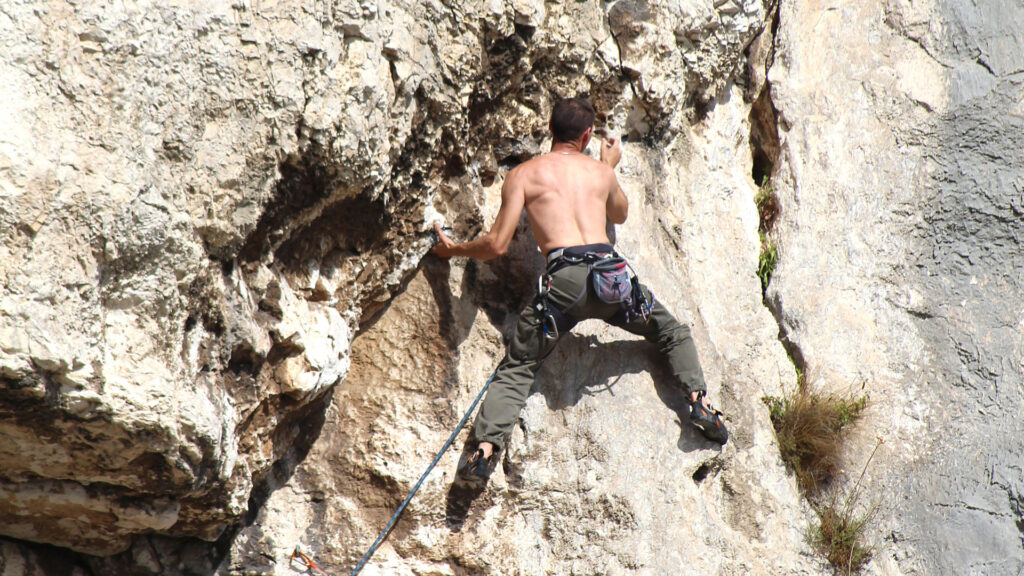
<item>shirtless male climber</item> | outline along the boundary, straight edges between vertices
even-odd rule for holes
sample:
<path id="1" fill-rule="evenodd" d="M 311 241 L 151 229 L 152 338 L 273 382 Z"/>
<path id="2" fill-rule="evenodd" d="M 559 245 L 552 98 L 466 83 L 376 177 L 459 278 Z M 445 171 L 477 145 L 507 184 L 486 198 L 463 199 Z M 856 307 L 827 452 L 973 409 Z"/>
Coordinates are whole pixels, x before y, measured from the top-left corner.
<path id="1" fill-rule="evenodd" d="M 456 243 L 443 234 L 440 224 L 435 223 L 438 242 L 431 252 L 439 257 L 464 256 L 486 261 L 503 255 L 507 250 L 524 207 L 537 243 L 547 258 L 547 271 L 534 304 L 523 309 L 506 354 L 498 368 L 473 426 L 478 449 L 460 463 L 458 477 L 471 482 L 486 482 L 492 468 L 491 457 L 501 450 L 525 403 L 540 365 L 562 336 L 583 319 L 598 318 L 652 341 L 667 359 L 679 386 L 689 394 L 690 420 L 708 439 L 724 444 L 729 436 L 720 414 L 703 401 L 707 389 L 689 327 L 682 324 L 631 275 L 612 277 L 612 282 L 596 287 L 592 278 L 603 262 L 624 274 L 628 265 L 615 254 L 606 232 L 606 220 L 621 225 L 628 216 L 628 201 L 613 172 L 622 155 L 621 144 L 612 137 L 601 142 L 599 162 L 583 154 L 592 136 L 595 113 L 588 101 L 575 98 L 560 100 L 553 108 L 549 125 L 553 140 L 551 151 L 511 169 L 503 183 L 501 205 L 491 231 L 467 243 Z M 627 305 L 605 302 L 609 287 L 627 298 Z"/>

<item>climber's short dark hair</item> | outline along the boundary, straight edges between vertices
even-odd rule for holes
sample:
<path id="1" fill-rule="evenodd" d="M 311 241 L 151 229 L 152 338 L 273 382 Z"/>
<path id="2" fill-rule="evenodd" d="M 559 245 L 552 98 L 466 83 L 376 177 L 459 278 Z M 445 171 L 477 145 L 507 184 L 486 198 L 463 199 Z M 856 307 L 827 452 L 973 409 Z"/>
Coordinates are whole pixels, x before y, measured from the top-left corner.
<path id="1" fill-rule="evenodd" d="M 566 98 L 557 102 L 552 110 L 549 126 L 555 142 L 569 142 L 581 136 L 586 129 L 593 126 L 595 115 L 594 108 L 587 100 L 579 98 Z"/>

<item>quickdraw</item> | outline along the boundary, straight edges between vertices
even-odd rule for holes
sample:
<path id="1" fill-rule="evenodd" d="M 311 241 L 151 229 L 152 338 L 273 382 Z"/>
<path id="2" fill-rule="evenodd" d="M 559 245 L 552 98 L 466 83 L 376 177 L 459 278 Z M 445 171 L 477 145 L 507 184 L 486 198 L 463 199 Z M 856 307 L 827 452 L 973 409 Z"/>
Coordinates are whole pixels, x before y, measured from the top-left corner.
<path id="1" fill-rule="evenodd" d="M 542 324 L 544 337 L 549 340 L 557 340 L 559 337 L 558 322 L 554 315 L 550 312 L 548 295 L 551 285 L 551 278 L 550 274 L 543 274 L 538 279 L 538 295 L 536 307 L 541 314 L 543 320 Z"/>
<path id="2" fill-rule="evenodd" d="M 315 570 L 319 573 L 325 576 L 330 576 L 317 565 L 310 556 L 305 553 L 301 548 L 301 545 L 297 545 L 294 550 L 290 560 L 294 561 L 298 560 L 308 572 L 311 569 Z"/>
<path id="3" fill-rule="evenodd" d="M 646 294 L 641 289 L 638 278 L 634 275 L 631 280 L 632 284 L 632 293 L 634 296 L 628 306 L 624 303 L 626 319 L 629 322 L 636 318 L 642 318 L 645 323 L 649 322 L 653 308 L 654 298 L 653 292 L 649 288 Z"/>

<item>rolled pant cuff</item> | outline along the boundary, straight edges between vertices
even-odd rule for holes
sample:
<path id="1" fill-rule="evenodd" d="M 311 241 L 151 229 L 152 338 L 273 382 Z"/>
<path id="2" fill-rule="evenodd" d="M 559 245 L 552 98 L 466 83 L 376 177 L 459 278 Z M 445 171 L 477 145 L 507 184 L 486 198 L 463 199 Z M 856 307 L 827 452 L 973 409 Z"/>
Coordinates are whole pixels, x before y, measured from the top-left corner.
<path id="1" fill-rule="evenodd" d="M 678 373 L 674 375 L 681 389 L 688 394 L 695 392 L 707 392 L 706 382 L 704 380 L 702 371 L 695 370 L 682 373 Z"/>
<path id="2" fill-rule="evenodd" d="M 504 438 L 499 436 L 500 437 L 480 437 L 476 438 L 477 444 L 483 442 L 487 442 L 491 443 L 494 447 L 494 452 L 497 453 L 504 449 Z"/>

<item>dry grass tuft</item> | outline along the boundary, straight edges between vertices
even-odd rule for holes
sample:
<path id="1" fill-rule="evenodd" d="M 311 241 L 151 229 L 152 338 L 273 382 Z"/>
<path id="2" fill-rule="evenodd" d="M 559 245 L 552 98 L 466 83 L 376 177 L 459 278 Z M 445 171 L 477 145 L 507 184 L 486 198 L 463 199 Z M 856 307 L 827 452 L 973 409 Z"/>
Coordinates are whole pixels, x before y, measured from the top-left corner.
<path id="1" fill-rule="evenodd" d="M 842 432 L 845 427 L 856 420 L 867 406 L 867 394 L 857 398 L 823 394 L 813 390 L 800 373 L 796 393 L 782 398 L 766 397 L 762 399 L 769 408 L 772 422 L 775 429 L 783 461 L 794 471 L 800 488 L 808 495 L 817 494 L 834 479 L 839 468 L 839 458 L 843 442 Z"/>
<path id="2" fill-rule="evenodd" d="M 767 233 L 771 231 L 781 211 L 779 201 L 773 186 L 766 176 L 759 187 L 758 191 L 755 195 L 755 201 L 759 214 L 759 231 L 763 233 Z"/>
<path id="3" fill-rule="evenodd" d="M 812 539 L 821 552 L 840 574 L 847 576 L 859 573 L 871 558 L 873 553 L 873 548 L 864 544 L 866 527 L 873 518 L 875 508 L 859 514 L 840 506 L 835 498 L 815 509 L 819 517 L 819 524 L 812 535 Z"/>
<path id="4" fill-rule="evenodd" d="M 819 519 L 819 524 L 812 534 L 812 540 L 822 553 L 835 568 L 838 573 L 847 576 L 858 574 L 872 557 L 873 548 L 865 544 L 867 529 L 877 510 L 877 505 L 870 506 L 864 511 L 859 511 L 860 487 L 865 473 L 872 459 L 883 441 L 879 438 L 856 483 L 841 504 L 838 492 L 833 492 L 831 497 L 824 503 L 814 507 Z"/>
<path id="5" fill-rule="evenodd" d="M 858 573 L 871 558 L 872 548 L 864 544 L 868 526 L 877 508 L 872 507 L 866 512 L 859 512 L 859 488 L 865 472 L 880 444 L 876 445 L 853 488 L 842 501 L 834 489 L 830 498 L 815 498 L 831 485 L 838 474 L 845 427 L 856 421 L 867 407 L 868 399 L 866 394 L 859 397 L 826 394 L 813 390 L 804 377 L 803 373 L 798 371 L 798 386 L 793 394 L 782 398 L 766 397 L 762 399 L 768 406 L 783 460 L 794 472 L 801 491 L 812 500 L 819 522 L 810 536 L 816 546 L 835 568 L 838 573 L 847 576 Z"/>

